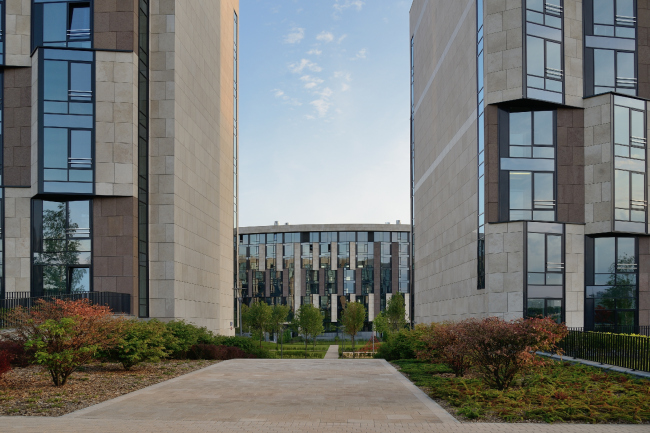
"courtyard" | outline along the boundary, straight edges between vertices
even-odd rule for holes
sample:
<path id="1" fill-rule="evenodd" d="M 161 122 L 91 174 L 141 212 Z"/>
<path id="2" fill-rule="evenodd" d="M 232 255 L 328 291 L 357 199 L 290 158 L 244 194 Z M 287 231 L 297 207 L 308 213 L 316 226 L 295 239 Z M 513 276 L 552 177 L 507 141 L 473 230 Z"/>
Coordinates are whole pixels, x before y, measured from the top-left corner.
<path id="1" fill-rule="evenodd" d="M 223 362 L 185 375 L 61 417 L 0 417 L 0 432 L 74 432 L 79 431 L 108 432 L 326 432 L 513 432 L 583 432 L 596 433 L 619 432 L 647 432 L 647 425 L 511 424 L 459 423 L 384 360 L 292 360 L 238 359 Z"/>

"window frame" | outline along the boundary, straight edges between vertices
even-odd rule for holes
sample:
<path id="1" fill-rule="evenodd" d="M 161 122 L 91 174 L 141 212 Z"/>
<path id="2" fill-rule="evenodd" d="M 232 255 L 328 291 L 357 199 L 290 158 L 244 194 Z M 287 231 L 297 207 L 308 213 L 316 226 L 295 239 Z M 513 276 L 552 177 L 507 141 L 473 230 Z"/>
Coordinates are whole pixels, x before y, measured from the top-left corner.
<path id="1" fill-rule="evenodd" d="M 37 1 L 31 0 L 31 29 L 30 36 L 31 52 L 32 56 L 39 48 L 70 49 L 78 49 L 91 50 L 95 49 L 94 40 L 95 31 L 94 26 L 94 0 L 53 0 Z M 90 33 L 89 37 L 90 47 L 81 48 L 79 47 L 69 47 L 68 44 L 76 41 L 69 41 L 69 35 L 66 34 L 66 46 L 49 46 L 43 45 L 43 13 L 35 13 L 37 8 L 43 9 L 43 5 L 53 3 L 67 3 L 66 18 L 66 31 L 68 33 L 70 24 L 68 21 L 70 16 L 70 5 L 74 3 L 89 3 L 89 21 Z M 36 37 L 37 33 L 41 38 L 41 44 L 37 44 Z M 34 29 L 40 29 L 38 32 Z"/>

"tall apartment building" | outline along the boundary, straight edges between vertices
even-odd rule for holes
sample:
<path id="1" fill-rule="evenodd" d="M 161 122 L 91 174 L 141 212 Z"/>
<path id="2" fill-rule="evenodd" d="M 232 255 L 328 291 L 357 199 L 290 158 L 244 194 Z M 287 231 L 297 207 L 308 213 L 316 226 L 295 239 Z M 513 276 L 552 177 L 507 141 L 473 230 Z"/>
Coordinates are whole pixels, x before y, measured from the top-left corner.
<path id="1" fill-rule="evenodd" d="M 342 297 L 347 302 L 358 302 L 364 305 L 367 313 L 365 331 L 372 331 L 371 323 L 378 314 L 383 311 L 394 293 L 404 294 L 407 321 L 411 318 L 410 249 L 410 226 L 399 223 L 395 225 L 359 224 L 298 225 L 278 225 L 240 228 L 238 288 L 242 289 L 242 301 L 248 305 L 256 299 L 272 305 L 288 305 L 294 313 L 304 304 L 310 303 L 320 309 L 324 315 L 325 332 L 337 332 L 343 306 Z"/>
<path id="2" fill-rule="evenodd" d="M 550 316 L 573 327 L 631 326 L 650 325 L 650 240 L 648 229 L 648 100 L 650 96 L 650 1 L 644 0 L 414 0 L 410 14 L 412 89 L 412 178 L 415 321 L 424 322 L 491 316 L 509 319 L 528 316 Z"/>
<path id="3" fill-rule="evenodd" d="M 231 333 L 237 235 L 237 78 L 238 0 L 1 0 L 0 5 L 0 77 L 2 93 L 2 262 L 1 295 L 6 298 L 72 293 L 123 293 L 130 300 L 133 315 L 166 319 L 182 318 L 222 333 Z"/>

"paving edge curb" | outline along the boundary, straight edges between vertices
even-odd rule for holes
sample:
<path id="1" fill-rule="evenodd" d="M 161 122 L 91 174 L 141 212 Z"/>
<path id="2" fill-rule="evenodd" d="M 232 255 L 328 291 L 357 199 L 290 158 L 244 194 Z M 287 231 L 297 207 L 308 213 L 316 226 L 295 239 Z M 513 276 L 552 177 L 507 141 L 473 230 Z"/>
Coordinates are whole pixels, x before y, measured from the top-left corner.
<path id="1" fill-rule="evenodd" d="M 538 352 L 536 354 L 565 362 L 577 363 L 605 370 L 632 375 L 635 376 L 646 379 L 650 379 L 650 373 L 607 364 L 603 364 L 593 361 L 570 357 L 562 354 L 562 356 L 554 354 L 542 352 Z"/>
<path id="2" fill-rule="evenodd" d="M 425 393 L 404 375 L 388 362 L 385 360 L 381 360 L 384 365 L 391 373 L 395 374 L 400 382 L 409 390 L 432 412 L 444 423 L 449 423 L 460 424 L 460 422 L 448 412 L 433 400 Z"/>
<path id="3" fill-rule="evenodd" d="M 76 418 L 82 416 L 86 413 L 102 408 L 103 406 L 115 403 L 142 393 L 148 392 L 152 390 L 200 373 L 208 369 L 216 367 L 222 364 L 233 360 L 229 360 L 227 361 L 222 361 L 200 369 L 173 378 L 126 394 L 96 404 L 58 417 L 51 417 L 56 419 Z"/>

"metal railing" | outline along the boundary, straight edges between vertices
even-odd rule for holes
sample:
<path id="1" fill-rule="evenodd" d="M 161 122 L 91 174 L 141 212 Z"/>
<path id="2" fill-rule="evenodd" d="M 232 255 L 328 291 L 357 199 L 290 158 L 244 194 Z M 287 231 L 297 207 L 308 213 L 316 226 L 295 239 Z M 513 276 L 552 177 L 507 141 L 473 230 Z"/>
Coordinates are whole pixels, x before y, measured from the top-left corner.
<path id="1" fill-rule="evenodd" d="M 0 329 L 8 326 L 5 322 L 4 318 L 6 313 L 17 307 L 23 307 L 29 311 L 37 305 L 37 301 L 42 300 L 48 302 L 56 300 L 61 300 L 74 301 L 82 299 L 87 299 L 93 304 L 97 305 L 108 306 L 114 314 L 118 314 L 131 315 L 131 294 L 118 293 L 112 292 L 83 292 L 63 294 L 58 293 L 41 296 L 32 296 L 30 292 L 9 292 L 5 294 L 5 299 L 0 299 Z"/>
<path id="2" fill-rule="evenodd" d="M 650 372 L 650 326 L 641 327 L 612 326 L 608 329 L 605 327 L 590 331 L 582 328 L 570 328 L 568 336 L 560 342 L 559 346 L 563 351 L 565 356 L 642 371 Z M 638 334 L 642 335 L 630 335 L 628 334 Z"/>

